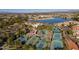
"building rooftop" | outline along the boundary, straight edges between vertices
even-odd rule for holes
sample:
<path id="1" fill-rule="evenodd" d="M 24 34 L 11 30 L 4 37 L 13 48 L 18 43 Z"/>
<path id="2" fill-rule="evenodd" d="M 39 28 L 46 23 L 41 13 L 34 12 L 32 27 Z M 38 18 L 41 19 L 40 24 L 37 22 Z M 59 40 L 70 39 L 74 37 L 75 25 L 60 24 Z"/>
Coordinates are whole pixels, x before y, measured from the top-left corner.
<path id="1" fill-rule="evenodd" d="M 63 47 L 63 42 L 62 41 L 54 40 L 53 39 L 53 44 L 54 48 L 63 48 L 64 46 Z"/>
<path id="2" fill-rule="evenodd" d="M 40 39 L 40 38 L 36 36 L 33 36 L 29 39 L 28 40 L 26 44 L 29 45 L 30 44 L 35 45 Z"/>
<path id="3" fill-rule="evenodd" d="M 47 44 L 45 40 L 40 40 L 38 44 L 36 45 L 37 49 L 40 49 L 45 48 Z"/>
<path id="4" fill-rule="evenodd" d="M 56 40 L 61 40 L 62 38 L 61 33 L 54 33 L 53 35 L 53 39 Z"/>

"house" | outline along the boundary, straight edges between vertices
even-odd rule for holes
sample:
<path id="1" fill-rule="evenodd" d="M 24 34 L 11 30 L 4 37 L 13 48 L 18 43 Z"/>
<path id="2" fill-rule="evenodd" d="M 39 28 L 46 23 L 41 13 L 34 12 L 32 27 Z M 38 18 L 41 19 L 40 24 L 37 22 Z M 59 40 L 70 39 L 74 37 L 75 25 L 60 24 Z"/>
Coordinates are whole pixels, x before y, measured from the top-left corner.
<path id="1" fill-rule="evenodd" d="M 33 28 L 27 35 L 30 37 L 34 35 L 36 35 L 37 30 Z"/>

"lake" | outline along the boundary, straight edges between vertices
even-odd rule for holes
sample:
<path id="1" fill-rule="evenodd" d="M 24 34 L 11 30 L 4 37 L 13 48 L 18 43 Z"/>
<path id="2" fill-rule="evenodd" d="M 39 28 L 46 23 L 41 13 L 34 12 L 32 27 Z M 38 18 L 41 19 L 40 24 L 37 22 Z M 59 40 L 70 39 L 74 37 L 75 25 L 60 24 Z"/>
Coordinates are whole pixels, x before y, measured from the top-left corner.
<path id="1" fill-rule="evenodd" d="M 51 24 L 64 22 L 69 21 L 71 21 L 71 19 L 59 18 L 51 18 L 51 19 L 39 20 L 32 20 L 35 22 L 46 23 Z"/>

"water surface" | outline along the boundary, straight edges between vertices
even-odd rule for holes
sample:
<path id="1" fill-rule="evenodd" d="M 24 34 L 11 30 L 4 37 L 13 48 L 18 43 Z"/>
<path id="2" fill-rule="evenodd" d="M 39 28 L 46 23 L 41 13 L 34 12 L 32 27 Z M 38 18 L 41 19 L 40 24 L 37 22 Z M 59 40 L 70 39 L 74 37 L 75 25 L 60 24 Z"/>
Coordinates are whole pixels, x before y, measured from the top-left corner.
<path id="1" fill-rule="evenodd" d="M 51 19 L 39 20 L 34 20 L 34 22 L 46 23 L 51 24 L 64 22 L 69 21 L 71 21 L 71 19 L 59 18 L 51 18 Z"/>

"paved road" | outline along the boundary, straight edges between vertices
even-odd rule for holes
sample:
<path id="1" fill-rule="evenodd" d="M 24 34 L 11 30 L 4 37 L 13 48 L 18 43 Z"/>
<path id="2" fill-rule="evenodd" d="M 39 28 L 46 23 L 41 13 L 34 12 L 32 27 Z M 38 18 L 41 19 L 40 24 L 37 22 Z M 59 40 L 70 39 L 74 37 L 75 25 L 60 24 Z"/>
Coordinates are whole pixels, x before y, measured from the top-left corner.
<path id="1" fill-rule="evenodd" d="M 63 33 L 63 37 L 64 37 L 66 42 L 68 42 L 66 44 L 69 50 L 74 50 L 72 49 L 77 50 L 79 49 L 76 43 L 71 40 L 68 35 L 64 32 Z"/>

